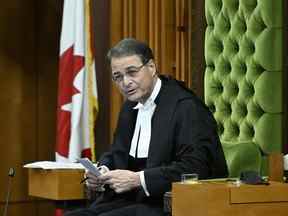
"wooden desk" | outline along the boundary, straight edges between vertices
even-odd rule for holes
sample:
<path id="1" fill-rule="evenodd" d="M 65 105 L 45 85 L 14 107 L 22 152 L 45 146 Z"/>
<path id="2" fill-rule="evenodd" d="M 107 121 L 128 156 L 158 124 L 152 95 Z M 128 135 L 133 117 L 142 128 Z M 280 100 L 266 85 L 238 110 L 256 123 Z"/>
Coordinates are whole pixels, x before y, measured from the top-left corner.
<path id="1" fill-rule="evenodd" d="M 54 170 L 32 169 L 28 169 L 28 177 L 29 185 L 28 194 L 32 196 L 48 199 L 55 200 L 76 200 L 85 199 L 84 192 L 84 185 L 79 183 L 83 177 L 84 171 L 80 170 L 67 170 L 59 169 Z"/>
<path id="2" fill-rule="evenodd" d="M 288 183 L 270 182 L 270 185 L 245 185 L 243 184 L 239 186 L 231 183 L 221 182 L 202 182 L 199 184 L 188 184 L 174 183 L 172 191 L 172 215 L 175 216 L 238 216 L 283 216 L 288 216 Z"/>

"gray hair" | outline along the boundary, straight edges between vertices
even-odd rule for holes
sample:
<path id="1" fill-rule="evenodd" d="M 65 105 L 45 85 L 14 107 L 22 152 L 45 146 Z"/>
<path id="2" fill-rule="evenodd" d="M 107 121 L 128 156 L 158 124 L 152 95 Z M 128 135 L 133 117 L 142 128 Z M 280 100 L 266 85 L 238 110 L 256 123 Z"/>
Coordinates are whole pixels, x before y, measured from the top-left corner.
<path id="1" fill-rule="evenodd" d="M 154 59 L 153 53 L 150 47 L 145 43 L 137 40 L 133 38 L 125 38 L 119 42 L 113 47 L 108 51 L 107 58 L 110 64 L 112 58 L 117 58 L 129 56 L 136 55 L 140 58 L 143 64 L 147 63 L 150 59 Z"/>

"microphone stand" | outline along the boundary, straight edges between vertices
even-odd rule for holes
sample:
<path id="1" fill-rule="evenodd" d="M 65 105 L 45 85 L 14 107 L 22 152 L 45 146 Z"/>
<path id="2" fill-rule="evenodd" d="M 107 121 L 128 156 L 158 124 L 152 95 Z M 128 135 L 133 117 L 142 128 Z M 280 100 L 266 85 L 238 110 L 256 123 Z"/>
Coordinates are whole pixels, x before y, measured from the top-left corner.
<path id="1" fill-rule="evenodd" d="M 15 169 L 13 168 L 9 168 L 8 177 L 9 177 L 8 180 L 8 185 L 6 198 L 5 205 L 4 209 L 3 216 L 7 216 L 7 213 L 9 202 L 11 191 L 11 185 L 12 179 L 15 175 Z"/>

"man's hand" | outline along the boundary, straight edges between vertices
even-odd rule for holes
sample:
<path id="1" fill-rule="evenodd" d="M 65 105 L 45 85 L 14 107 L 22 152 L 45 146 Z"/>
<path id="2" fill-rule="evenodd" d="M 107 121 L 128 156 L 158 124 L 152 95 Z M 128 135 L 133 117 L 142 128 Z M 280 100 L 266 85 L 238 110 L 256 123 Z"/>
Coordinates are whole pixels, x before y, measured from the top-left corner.
<path id="1" fill-rule="evenodd" d="M 86 175 L 84 176 L 88 178 L 86 182 L 88 187 L 93 190 L 96 191 L 100 192 L 105 190 L 104 187 L 104 183 L 103 185 L 102 180 L 98 179 L 100 178 L 96 176 L 92 173 L 88 171 L 84 174 Z M 101 174 L 103 174 L 109 171 L 109 169 L 105 166 L 102 166 L 98 167 L 98 168 Z"/>
<path id="2" fill-rule="evenodd" d="M 131 190 L 140 186 L 141 186 L 140 177 L 138 173 L 127 170 L 114 170 L 112 171 L 106 172 L 106 173 L 98 177 L 98 181 L 104 184 L 109 184 L 110 188 L 114 190 L 117 193 L 122 193 Z"/>

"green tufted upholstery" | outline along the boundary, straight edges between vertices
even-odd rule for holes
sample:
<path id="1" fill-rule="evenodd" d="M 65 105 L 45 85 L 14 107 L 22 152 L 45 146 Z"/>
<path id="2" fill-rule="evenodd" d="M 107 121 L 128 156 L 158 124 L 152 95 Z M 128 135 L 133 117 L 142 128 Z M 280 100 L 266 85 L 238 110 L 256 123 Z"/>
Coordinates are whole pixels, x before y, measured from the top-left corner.
<path id="1" fill-rule="evenodd" d="M 206 0 L 205 7 L 207 26 L 205 37 L 205 59 L 206 63 L 205 80 L 205 101 L 217 120 L 220 137 L 228 164 L 230 176 L 239 176 L 240 171 L 249 170 L 256 170 L 266 174 L 266 156 L 272 152 L 281 152 L 282 146 L 282 53 L 282 37 L 283 33 L 282 20 L 282 0 Z"/>

